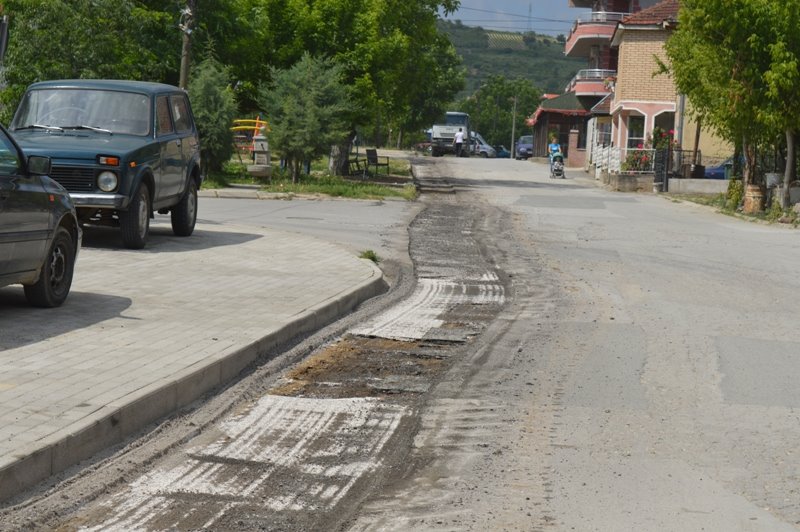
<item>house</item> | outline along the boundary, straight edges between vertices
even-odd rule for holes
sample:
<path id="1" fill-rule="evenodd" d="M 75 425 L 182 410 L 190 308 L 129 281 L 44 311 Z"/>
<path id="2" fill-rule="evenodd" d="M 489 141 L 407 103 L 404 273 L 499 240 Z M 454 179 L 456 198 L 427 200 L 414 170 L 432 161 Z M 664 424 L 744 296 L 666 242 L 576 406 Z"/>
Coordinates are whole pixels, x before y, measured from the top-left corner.
<path id="1" fill-rule="evenodd" d="M 617 51 L 611 47 L 611 40 L 619 22 L 629 14 L 656 3 L 656 0 L 570 0 L 570 6 L 592 9 L 577 18 L 565 42 L 565 56 L 587 59 L 586 69 L 579 70 L 567 85 L 559 103 L 546 99 L 528 120 L 534 131 L 535 154 L 545 156 L 549 136 L 556 133 L 562 146 L 567 147 L 567 165 L 575 167 L 585 166 L 588 162 L 587 148 L 593 144 L 596 135 L 592 109 L 611 94 L 617 71 Z M 606 114 L 606 132 L 610 133 L 610 118 Z"/>
<path id="2" fill-rule="evenodd" d="M 569 0 L 572 7 L 592 7 L 592 12 L 579 17 L 565 45 L 567 55 L 586 55 L 590 66 L 603 67 L 607 92 L 593 102 L 586 125 L 584 168 L 591 169 L 600 165 L 614 173 L 631 166 L 629 158 L 641 156 L 641 150 L 652 146 L 654 132 L 675 147 L 690 153 L 669 163 L 675 173 L 693 163 L 721 160 L 732 153 L 732 147 L 706 131 L 701 134 L 687 112 L 689 105 L 684 96 L 679 94 L 670 75 L 662 71 L 661 64 L 668 64 L 664 45 L 678 23 L 679 0 L 646 1 L 642 0 Z M 653 158 L 649 157 L 650 167 L 634 166 L 636 170 L 651 172 Z M 576 93 L 586 99 L 586 94 Z"/>

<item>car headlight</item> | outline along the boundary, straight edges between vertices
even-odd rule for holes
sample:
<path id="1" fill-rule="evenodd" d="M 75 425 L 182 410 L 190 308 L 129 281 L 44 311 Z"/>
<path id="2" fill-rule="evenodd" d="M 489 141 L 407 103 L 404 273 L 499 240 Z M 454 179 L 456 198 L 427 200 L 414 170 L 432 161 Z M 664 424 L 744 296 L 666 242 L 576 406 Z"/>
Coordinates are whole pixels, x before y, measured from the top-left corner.
<path id="1" fill-rule="evenodd" d="M 103 171 L 98 175 L 97 180 L 97 185 L 99 189 L 105 192 L 110 192 L 116 189 L 118 185 L 118 179 L 117 175 L 113 172 L 109 171 Z"/>

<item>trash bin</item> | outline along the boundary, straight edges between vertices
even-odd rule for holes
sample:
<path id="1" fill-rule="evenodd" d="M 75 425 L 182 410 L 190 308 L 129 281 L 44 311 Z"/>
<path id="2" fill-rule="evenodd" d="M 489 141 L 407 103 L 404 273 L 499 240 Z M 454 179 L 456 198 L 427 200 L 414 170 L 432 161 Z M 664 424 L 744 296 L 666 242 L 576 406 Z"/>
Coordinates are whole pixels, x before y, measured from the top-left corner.
<path id="1" fill-rule="evenodd" d="M 705 177 L 705 166 L 697 164 L 691 166 L 691 178 L 696 179 L 700 179 Z"/>
<path id="2" fill-rule="evenodd" d="M 781 181 L 782 175 L 778 173 L 765 173 L 765 179 L 767 188 L 773 188 L 779 185 Z"/>

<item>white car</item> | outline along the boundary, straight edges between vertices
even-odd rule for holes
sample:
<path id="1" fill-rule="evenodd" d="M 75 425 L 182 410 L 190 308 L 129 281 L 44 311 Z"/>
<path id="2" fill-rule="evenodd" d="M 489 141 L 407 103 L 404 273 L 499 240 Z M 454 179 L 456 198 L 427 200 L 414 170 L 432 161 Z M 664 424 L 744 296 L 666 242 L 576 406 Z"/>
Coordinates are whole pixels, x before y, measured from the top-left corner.
<path id="1" fill-rule="evenodd" d="M 494 158 L 497 156 L 496 151 L 492 146 L 487 143 L 479 133 L 474 131 L 470 133 L 470 149 L 471 155 L 476 155 L 485 158 Z"/>

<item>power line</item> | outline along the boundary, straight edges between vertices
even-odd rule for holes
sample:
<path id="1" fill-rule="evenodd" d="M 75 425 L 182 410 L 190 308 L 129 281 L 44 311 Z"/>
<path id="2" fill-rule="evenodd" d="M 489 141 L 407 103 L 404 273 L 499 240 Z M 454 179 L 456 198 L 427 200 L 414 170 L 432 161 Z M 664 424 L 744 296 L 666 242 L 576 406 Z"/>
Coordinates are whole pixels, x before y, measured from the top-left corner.
<path id="1" fill-rule="evenodd" d="M 497 11 L 493 11 L 474 8 L 460 7 L 458 11 L 472 11 L 486 13 L 494 15 L 501 15 L 518 18 L 534 20 L 540 22 L 552 22 L 570 24 L 574 23 L 574 19 L 564 20 L 566 19 L 556 19 L 537 17 L 531 17 L 528 15 L 522 15 L 513 13 L 509 13 Z"/>

